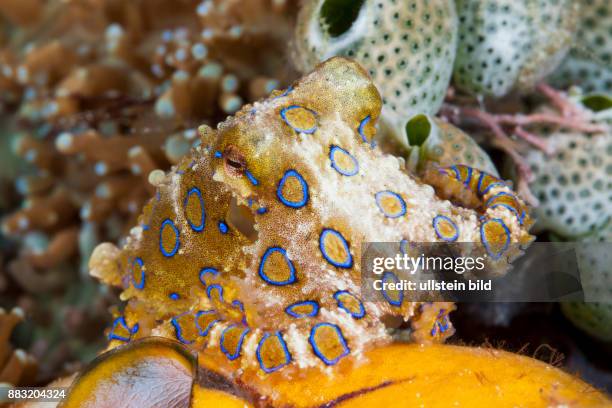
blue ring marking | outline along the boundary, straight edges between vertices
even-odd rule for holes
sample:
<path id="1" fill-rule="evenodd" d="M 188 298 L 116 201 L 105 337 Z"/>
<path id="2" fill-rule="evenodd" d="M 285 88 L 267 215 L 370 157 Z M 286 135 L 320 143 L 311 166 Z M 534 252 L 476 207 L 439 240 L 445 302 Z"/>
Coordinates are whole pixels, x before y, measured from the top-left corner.
<path id="1" fill-rule="evenodd" d="M 509 247 L 511 234 L 506 224 L 502 220 L 498 218 L 494 218 L 486 221 L 487 222 L 482 223 L 480 228 L 481 238 L 487 252 L 492 258 L 495 261 L 501 258 L 501 257 L 507 249 Z M 505 231 L 507 238 L 506 242 L 504 246 L 497 255 L 493 254 L 489 244 L 485 237 L 485 226 L 490 222 L 496 222 L 500 224 Z"/>
<path id="2" fill-rule="evenodd" d="M 146 278 L 144 269 L 144 264 L 143 260 L 139 257 L 136 257 L 132 263 L 132 272 L 131 274 L 132 282 L 135 288 L 141 290 L 144 288 L 145 284 L 145 278 Z M 139 283 L 137 283 L 134 277 L 134 264 L 136 263 L 139 265 L 141 274 Z"/>
<path id="3" fill-rule="evenodd" d="M 489 185 L 485 190 L 480 193 L 482 197 L 483 196 L 486 195 L 493 187 L 500 186 L 508 186 L 502 181 L 497 181 L 499 182 L 494 182 Z M 480 188 L 479 189 L 480 191 Z"/>
<path id="4" fill-rule="evenodd" d="M 166 218 L 162 223 L 160 230 L 160 234 L 159 241 L 160 249 L 162 253 L 165 257 L 172 257 L 176 254 L 178 250 L 180 245 L 179 232 L 172 220 Z M 166 226 L 168 225 L 172 228 L 175 234 L 175 243 L 174 247 L 172 251 L 168 252 L 164 249 L 163 242 L 163 232 Z"/>
<path id="5" fill-rule="evenodd" d="M 250 329 L 246 328 L 245 329 L 240 336 L 237 346 L 236 350 L 233 354 L 226 349 L 224 345 L 224 340 L 226 332 L 232 328 L 238 326 L 237 324 L 233 324 L 224 329 L 221 334 L 220 343 L 220 348 L 223 353 L 227 356 L 229 360 L 233 361 L 239 357 L 241 353 L 241 349 L 244 338 L 250 331 Z"/>
<path id="6" fill-rule="evenodd" d="M 445 332 L 450 328 L 449 323 L 448 315 L 444 315 L 445 309 L 441 309 L 439 312 L 436 322 L 438 328 L 441 334 Z M 443 326 L 442 322 L 443 320 L 444 324 Z"/>
<path id="7" fill-rule="evenodd" d="M 117 340 L 125 342 L 129 342 L 131 339 L 133 334 L 137 333 L 139 329 L 139 324 L 137 323 L 130 329 L 125 320 L 125 316 L 119 316 L 114 320 L 110 331 L 108 335 L 108 340 Z M 118 325 L 122 326 L 129 334 L 130 332 L 130 337 L 125 337 L 118 335 L 117 336 L 114 332 Z"/>
<path id="8" fill-rule="evenodd" d="M 505 184 L 503 181 L 499 181 L 493 182 L 487 186 L 485 190 L 483 192 L 482 187 L 482 185 L 484 181 L 484 176 L 488 176 L 494 179 L 498 179 L 496 177 L 489 174 L 485 172 L 481 171 L 480 174 L 477 189 L 478 187 L 478 193 L 482 196 L 486 195 L 490 189 L 496 186 L 505 186 Z"/>
<path id="9" fill-rule="evenodd" d="M 248 198 L 247 203 L 249 207 L 251 207 L 253 203 L 253 199 L 252 198 Z"/>
<path id="10" fill-rule="evenodd" d="M 214 156 L 216 158 L 222 158 L 223 154 L 222 156 L 222 152 L 219 151 L 215 151 Z"/>
<path id="11" fill-rule="evenodd" d="M 477 185 L 478 194 L 482 196 L 483 194 L 481 190 L 482 190 L 482 184 L 484 181 L 484 179 L 487 174 L 486 172 L 480 171 L 480 173 Z"/>
<path id="12" fill-rule="evenodd" d="M 361 120 L 358 128 L 358 132 L 361 137 L 363 142 L 370 145 L 373 149 L 376 145 L 376 144 L 373 139 L 372 142 L 369 142 L 365 134 L 364 135 L 364 130 L 365 126 L 369 123 L 371 119 L 371 115 L 367 115 L 364 119 Z"/>
<path id="13" fill-rule="evenodd" d="M 392 191 L 388 190 L 384 190 L 376 193 L 375 198 L 376 203 L 381 212 L 388 218 L 398 218 L 404 216 L 406 213 L 406 204 L 403 198 L 398 194 Z M 380 201 L 383 195 L 391 195 L 396 198 L 399 202 L 401 206 L 401 211 L 397 214 L 388 214 L 383 207 Z"/>
<path id="14" fill-rule="evenodd" d="M 452 242 L 456 241 L 459 235 L 459 231 L 457 226 L 449 217 L 442 215 L 438 215 L 433 219 L 432 224 L 435 232 L 439 239 L 441 239 L 448 242 Z M 451 238 L 445 237 L 439 232 L 438 227 L 438 223 L 442 220 L 449 222 L 455 229 L 455 233 Z"/>
<path id="15" fill-rule="evenodd" d="M 279 182 L 277 189 L 277 196 L 281 202 L 287 206 L 294 208 L 300 208 L 306 205 L 309 199 L 309 190 L 308 185 L 302 176 L 295 169 L 287 170 Z M 287 200 L 283 195 L 282 191 L 284 187 L 287 177 L 295 177 L 299 182 L 302 189 L 302 200 L 296 202 Z"/>
<path id="16" fill-rule="evenodd" d="M 441 321 L 436 321 L 433 325 L 431 330 L 430 333 L 433 338 L 438 331 L 439 329 L 440 333 L 441 334 L 442 334 L 447 331 L 449 327 L 448 320 L 446 319 L 445 318 L 446 324 L 442 325 Z"/>
<path id="17" fill-rule="evenodd" d="M 177 300 L 180 299 L 180 295 L 177 293 L 174 292 L 169 295 L 169 298 L 173 300 Z"/>
<path id="18" fill-rule="evenodd" d="M 241 301 L 237 300 L 233 300 L 235 301 L 232 301 L 232 306 L 233 306 L 237 308 L 242 312 L 244 312 L 244 305 Z"/>
<path id="19" fill-rule="evenodd" d="M 319 242 L 319 247 L 322 254 L 325 259 L 331 264 L 339 268 L 343 268 L 347 269 L 353 267 L 353 261 L 349 245 L 345 238 L 337 231 L 333 229 L 328 228 L 324 228 L 320 235 Z M 347 253 L 347 259 L 343 262 L 339 263 L 330 258 L 326 252 L 324 245 L 325 238 L 327 234 L 331 234 L 339 238 L 342 243 L 346 253 Z"/>
<path id="20" fill-rule="evenodd" d="M 218 223 L 218 227 L 220 232 L 223 234 L 227 234 L 227 233 L 229 229 L 228 225 L 222 220 L 221 219 Z"/>
<path id="21" fill-rule="evenodd" d="M 486 195 L 493 187 L 501 186 L 502 187 L 507 186 L 505 185 L 507 184 L 500 180 L 496 177 L 484 172 L 480 172 L 480 178 L 478 181 L 478 193 L 482 196 Z M 487 176 L 500 181 L 496 181 L 488 185 L 486 189 L 483 192 L 482 188 L 482 184 L 484 181 L 484 177 Z"/>
<path id="22" fill-rule="evenodd" d="M 286 96 L 294 90 L 292 89 L 294 89 L 292 85 L 291 85 L 286 88 L 286 90 L 278 97 L 282 97 Z"/>
<path id="23" fill-rule="evenodd" d="M 260 214 L 261 215 L 266 213 L 267 212 L 267 208 L 263 207 L 261 207 L 256 210 L 257 214 Z"/>
<path id="24" fill-rule="evenodd" d="M 291 360 L 291 355 L 289 351 L 280 331 L 277 331 L 274 335 L 267 333 L 263 336 L 258 344 L 256 351 L 256 355 L 259 362 L 260 366 L 264 372 L 269 373 L 276 371 L 281 368 L 289 364 Z M 285 362 L 273 367 L 265 367 L 263 361 L 261 357 L 261 349 L 263 346 L 265 340 L 272 336 L 276 336 L 279 340 L 285 354 L 286 360 Z"/>
<path id="25" fill-rule="evenodd" d="M 293 87 L 291 86 L 290 86 L 284 90 L 281 94 L 273 98 L 272 100 L 278 99 L 282 97 L 286 96 L 291 92 L 293 91 Z"/>
<path id="26" fill-rule="evenodd" d="M 499 192 L 489 198 L 485 204 L 485 207 L 489 207 L 491 201 L 502 196 L 506 196 L 512 198 L 515 202 L 517 201 L 515 196 L 514 195 L 507 192 L 502 192 Z"/>
<path id="27" fill-rule="evenodd" d="M 185 198 L 184 203 L 184 210 L 186 214 L 186 212 L 189 199 L 192 194 L 197 194 L 200 203 L 201 213 L 201 218 L 200 225 L 195 225 L 191 222 L 187 216 L 186 216 L 188 223 L 193 230 L 197 232 L 201 232 L 205 227 L 205 222 L 206 216 L 204 204 L 204 200 L 201 193 L 200 189 L 196 187 L 192 187 L 188 192 Z"/>
<path id="28" fill-rule="evenodd" d="M 287 257 L 286 250 L 280 247 L 269 247 L 265 252 L 261 259 L 259 267 L 259 276 L 267 283 L 277 286 L 283 286 L 297 282 L 296 272 L 295 268 L 291 260 Z M 290 275 L 285 281 L 277 281 L 273 280 L 266 275 L 264 270 L 267 259 L 273 252 L 278 252 L 282 254 L 286 262 L 289 269 Z"/>
<path id="29" fill-rule="evenodd" d="M 317 315 L 319 311 L 319 306 L 317 302 L 312 300 L 305 300 L 307 301 L 302 301 L 294 303 L 290 305 L 285 308 L 285 312 L 289 315 L 295 318 L 313 317 Z M 306 314 L 302 313 L 295 312 L 293 309 L 304 305 L 308 305 L 312 306 L 311 312 Z"/>
<path id="30" fill-rule="evenodd" d="M 505 203 L 497 203 L 499 204 L 495 204 L 489 208 L 493 209 L 499 207 L 505 208 L 516 215 L 519 225 L 523 225 L 524 218 L 525 212 L 523 211 L 522 215 L 519 215 L 518 211 L 513 207 Z"/>
<path id="31" fill-rule="evenodd" d="M 312 128 L 308 129 L 302 129 L 295 127 L 289 123 L 289 121 L 286 116 L 287 111 L 295 109 L 303 109 L 312 113 L 315 117 L 315 122 L 317 117 L 317 113 L 310 109 L 297 105 L 292 105 L 282 109 L 280 112 L 281 117 L 285 123 L 297 132 L 300 133 L 313 134 L 317 129 L 317 123 Z"/>
<path id="32" fill-rule="evenodd" d="M 210 322 L 209 323 L 204 329 L 201 328 L 198 322 L 199 317 L 205 314 L 216 314 L 216 310 L 208 310 L 204 311 L 200 310 L 195 315 L 195 321 L 196 329 L 198 330 L 198 334 L 203 337 L 208 335 L 210 331 L 217 322 L 221 321 L 221 319 L 216 319 Z"/>
<path id="33" fill-rule="evenodd" d="M 463 181 L 461 177 L 461 174 L 457 166 L 455 165 L 454 165 L 450 167 L 455 173 L 455 178 L 459 181 Z"/>
<path id="34" fill-rule="evenodd" d="M 200 270 L 199 277 L 200 282 L 206 287 L 207 285 L 206 281 L 204 279 L 204 275 L 209 274 L 216 276 L 220 273 L 218 271 L 216 268 L 209 267 L 205 267 Z"/>
<path id="35" fill-rule="evenodd" d="M 255 186 L 256 186 L 260 183 L 259 182 L 250 171 L 246 170 L 245 169 L 245 174 L 249 181 Z"/>
<path id="36" fill-rule="evenodd" d="M 315 354 L 327 365 L 333 365 L 337 363 L 341 358 L 349 354 L 350 350 L 342 333 L 340 329 L 337 325 L 331 323 L 323 322 L 315 325 L 312 329 L 309 338 L 309 342 L 311 345 Z M 344 349 L 344 351 L 339 356 L 332 360 L 327 359 L 323 353 L 319 349 L 314 338 L 317 329 L 322 326 L 327 326 L 332 328 L 336 331 Z"/>
<path id="37" fill-rule="evenodd" d="M 447 318 L 445 316 L 444 321 L 444 325 L 442 325 L 442 322 L 438 321 L 438 326 L 441 332 L 442 333 L 443 333 L 449 329 L 449 323 Z"/>
<path id="38" fill-rule="evenodd" d="M 216 289 L 219 295 L 220 302 L 221 301 L 223 301 L 223 288 L 221 285 L 217 284 L 212 284 L 207 287 L 206 291 L 208 298 L 212 300 L 212 298 L 211 294 L 212 290 Z"/>
<path id="39" fill-rule="evenodd" d="M 181 343 L 186 344 L 191 344 L 195 342 L 193 341 L 184 339 L 182 335 L 182 329 L 177 319 L 187 314 L 189 314 L 189 312 L 185 312 L 171 319 L 171 323 L 175 330 L 175 335 L 176 337 Z"/>
<path id="40" fill-rule="evenodd" d="M 365 315 L 365 309 L 362 302 L 353 295 L 347 290 L 340 290 L 333 294 L 334 299 L 336 299 L 338 307 L 349 313 L 352 317 L 356 319 L 362 319 Z M 355 313 L 346 307 L 340 297 L 343 295 L 347 295 L 352 297 L 358 302 L 360 309 L 358 313 Z"/>
<path id="41" fill-rule="evenodd" d="M 345 176 L 353 176 L 359 173 L 359 166 L 358 162 L 349 152 L 344 149 L 340 147 L 335 145 L 331 145 L 330 148 L 329 157 L 331 161 L 331 167 L 341 174 Z M 346 171 L 336 164 L 336 162 L 334 158 L 334 154 L 336 151 L 340 151 L 348 156 L 353 162 L 354 170 L 350 172 Z"/>
<path id="42" fill-rule="evenodd" d="M 464 183 L 467 186 L 469 186 L 470 183 L 472 178 L 473 168 L 468 166 L 465 166 L 465 167 L 467 170 L 467 174 L 466 179 Z"/>
<path id="43" fill-rule="evenodd" d="M 401 305 L 403 301 L 404 295 L 403 291 L 398 291 L 399 293 L 399 300 L 395 300 L 390 297 L 387 293 L 387 291 L 383 289 L 382 292 L 383 297 L 387 300 L 387 302 L 394 306 L 401 306 Z M 391 278 L 394 282 L 399 283 L 399 279 L 397 277 L 394 273 L 387 271 L 385 271 L 381 279 L 383 283 L 388 280 L 387 278 Z"/>
<path id="44" fill-rule="evenodd" d="M 505 203 L 498 203 L 491 205 L 491 201 L 502 196 L 506 196 L 510 197 L 515 201 L 517 205 L 519 204 L 517 198 L 513 194 L 506 192 L 499 192 L 494 195 L 487 200 L 485 207 L 493 209 L 499 207 L 505 208 L 511 212 L 515 214 L 520 225 L 522 225 L 524 220 L 524 216 L 525 214 L 524 209 L 522 214 L 519 214 L 518 209 L 509 205 Z"/>
<path id="45" fill-rule="evenodd" d="M 406 239 L 402 239 L 399 244 L 399 246 L 400 252 L 404 255 L 406 255 L 408 252 L 407 247 L 409 243 L 410 242 Z"/>

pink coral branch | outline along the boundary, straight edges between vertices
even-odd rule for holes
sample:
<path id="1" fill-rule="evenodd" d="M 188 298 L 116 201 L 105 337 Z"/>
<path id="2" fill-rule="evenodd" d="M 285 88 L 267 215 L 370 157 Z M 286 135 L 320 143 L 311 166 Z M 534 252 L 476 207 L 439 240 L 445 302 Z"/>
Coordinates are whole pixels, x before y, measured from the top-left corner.
<path id="1" fill-rule="evenodd" d="M 567 98 L 564 94 L 548 85 L 544 83 L 540 83 L 542 84 L 537 85 L 536 89 L 547 97 L 556 108 L 561 112 L 564 117 L 579 117 L 584 114 L 570 101 Z"/>
<path id="2" fill-rule="evenodd" d="M 537 206 L 537 200 L 529 190 L 528 185 L 534 178 L 531 170 L 506 132 L 511 131 L 513 135 L 525 141 L 549 155 L 553 153 L 549 143 L 524 128 L 530 125 L 552 125 L 571 129 L 582 132 L 597 133 L 607 131 L 607 126 L 590 122 L 589 116 L 577 106 L 563 93 L 543 83 L 537 86 L 537 90 L 549 99 L 551 104 L 559 111 L 555 113 L 541 112 L 530 114 L 493 114 L 476 107 L 464 106 L 458 95 L 451 91 L 447 92 L 447 99 L 451 104 L 444 105 L 440 115 L 453 123 L 459 124 L 467 118 L 474 119 L 479 125 L 490 129 L 494 137 L 493 143 L 508 154 L 514 161 L 519 178 L 516 189 L 531 203 Z"/>
<path id="3" fill-rule="evenodd" d="M 521 127 L 514 128 L 514 134 L 519 137 L 543 151 L 550 156 L 553 152 L 553 150 L 547 142 L 542 138 L 527 131 Z"/>
<path id="4" fill-rule="evenodd" d="M 451 107 L 451 113 L 457 108 L 461 116 L 470 117 L 477 120 L 491 130 L 494 136 L 493 144 L 508 154 L 515 164 L 518 175 L 517 190 L 530 204 L 535 205 L 539 204 L 537 198 L 533 195 L 529 189 L 528 184 L 533 181 L 534 177 L 533 173 L 523 157 L 519 153 L 515 144 L 506 133 L 500 125 L 496 116 L 476 108 L 464 107 Z"/>
<path id="5" fill-rule="evenodd" d="M 602 132 L 606 130 L 605 126 L 590 123 L 585 120 L 574 118 L 576 117 L 566 117 L 558 115 L 545 113 L 534 113 L 536 114 L 524 115 L 519 114 L 515 115 L 509 115 L 505 114 L 499 115 L 494 115 L 497 123 L 518 126 L 523 126 L 535 124 L 553 124 L 584 132 Z"/>

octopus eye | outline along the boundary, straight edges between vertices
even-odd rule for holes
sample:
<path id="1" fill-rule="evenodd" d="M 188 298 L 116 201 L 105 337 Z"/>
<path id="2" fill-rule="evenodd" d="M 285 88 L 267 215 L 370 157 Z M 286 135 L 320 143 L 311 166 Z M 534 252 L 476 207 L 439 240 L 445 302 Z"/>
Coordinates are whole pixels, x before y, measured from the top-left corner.
<path id="1" fill-rule="evenodd" d="M 246 168 L 246 161 L 244 157 L 237 147 L 230 144 L 225 150 L 223 154 L 224 160 L 224 166 L 227 173 L 234 176 L 242 176 Z"/>

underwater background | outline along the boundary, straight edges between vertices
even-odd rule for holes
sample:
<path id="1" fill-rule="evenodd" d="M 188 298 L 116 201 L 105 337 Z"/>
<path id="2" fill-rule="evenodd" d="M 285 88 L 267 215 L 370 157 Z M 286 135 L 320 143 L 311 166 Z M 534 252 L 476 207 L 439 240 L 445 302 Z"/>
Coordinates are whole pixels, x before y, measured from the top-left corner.
<path id="1" fill-rule="evenodd" d="M 108 346 L 108 330 L 120 308 L 120 292 L 90 276 L 89 259 L 97 244 L 109 242 L 122 246 L 149 199 L 155 195 L 158 180 L 201 142 L 198 128 L 203 124 L 214 127 L 244 106 L 285 88 L 327 58 L 340 54 L 360 63 L 379 89 L 383 106 L 376 138 L 377 147 L 405 161 L 406 171 L 420 178 L 431 164 L 472 166 L 508 181 L 533 210 L 535 241 L 612 242 L 612 7 L 607 0 L 555 1 L 463 0 L 410 1 L 332 0 L 305 1 L 277 0 L 0 0 L 0 359 L 0 383 L 38 387 L 79 371 Z M 573 373 L 598 388 L 612 394 L 612 303 L 464 303 L 449 315 L 456 332 L 446 342 L 452 344 L 493 347 L 533 357 Z M 585 281 L 612 299 L 611 254 L 589 253 Z"/>

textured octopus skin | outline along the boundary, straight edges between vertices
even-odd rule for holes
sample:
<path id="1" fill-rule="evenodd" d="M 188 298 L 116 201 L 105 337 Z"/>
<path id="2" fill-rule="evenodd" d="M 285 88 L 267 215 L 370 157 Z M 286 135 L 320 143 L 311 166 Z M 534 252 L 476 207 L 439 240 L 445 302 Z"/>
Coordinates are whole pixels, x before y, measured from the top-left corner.
<path id="1" fill-rule="evenodd" d="M 278 370 L 331 367 L 348 356 L 359 357 L 365 349 L 393 341 L 382 319 L 391 315 L 412 323 L 411 339 L 421 342 L 441 341 L 454 332 L 447 316 L 455 307 L 452 303 L 412 302 L 401 292 L 380 293 L 380 302 L 360 299 L 362 242 L 483 242 L 498 252 L 486 260 L 493 269 L 505 270 L 518 249 L 508 243 L 527 244 L 531 239 L 527 231 L 530 223 L 522 202 L 503 181 L 465 166 L 434 170 L 428 175 L 435 188 L 404 171 L 401 159 L 383 153 L 372 143 L 381 107 L 380 95 L 365 71 L 356 63 L 343 58 L 332 58 L 284 91 L 273 93 L 268 99 L 246 106 L 215 129 L 201 127 L 201 144 L 166 176 L 121 250 L 108 243 L 99 246 L 90 260 L 91 275 L 124 288 L 121 298 L 128 303 L 117 316 L 109 333 L 110 348 L 133 339 L 153 335 L 176 339 L 194 349 L 209 364 L 227 367 L 228 372 L 264 375 Z M 253 218 L 255 231 L 246 231 L 241 220 Z"/>

